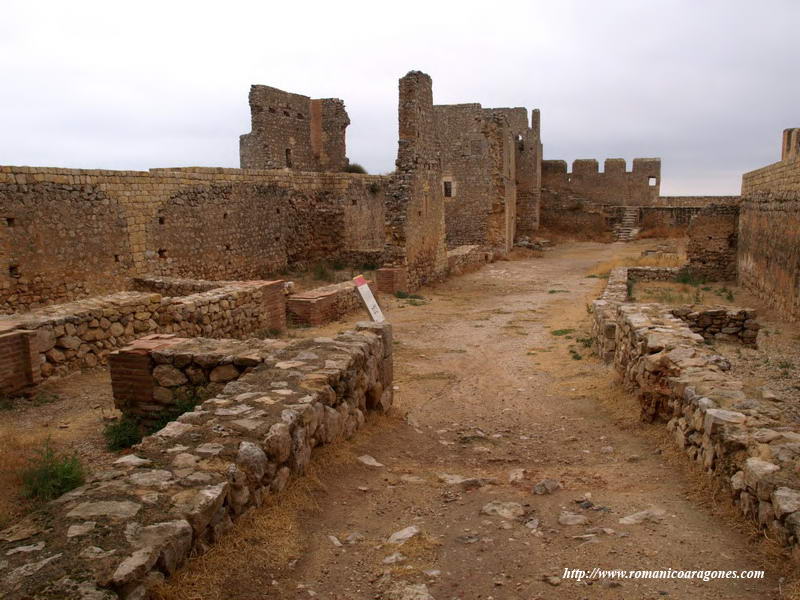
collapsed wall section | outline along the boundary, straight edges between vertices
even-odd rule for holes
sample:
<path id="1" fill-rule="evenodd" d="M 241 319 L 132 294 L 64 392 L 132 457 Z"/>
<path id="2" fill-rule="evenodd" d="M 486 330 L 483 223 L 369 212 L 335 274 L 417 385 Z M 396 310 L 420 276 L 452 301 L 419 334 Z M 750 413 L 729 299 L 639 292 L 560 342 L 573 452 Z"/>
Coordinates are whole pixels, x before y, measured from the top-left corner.
<path id="1" fill-rule="evenodd" d="M 184 169 L 156 169 L 149 172 L 81 170 L 0 166 L 0 312 L 14 312 L 129 289 L 128 282 L 133 277 L 157 276 L 215 280 L 265 279 L 287 268 L 303 268 L 317 261 L 342 259 L 355 262 L 381 262 L 384 248 L 384 204 L 388 178 L 356 174 L 202 168 Z"/>
<path id="2" fill-rule="evenodd" d="M 51 502 L 19 526 L 27 533 L 21 538 L 7 533 L 0 547 L 7 564 L 0 575 L 0 583 L 8 600 L 47 596 L 68 600 L 92 598 L 99 600 L 147 598 L 148 590 L 173 573 L 191 555 L 205 553 L 244 513 L 282 491 L 291 477 L 303 474 L 312 457 L 313 448 L 351 438 L 370 412 L 386 412 L 392 404 L 392 346 L 390 325 L 367 323 L 333 338 L 297 341 L 263 354 L 234 381 L 229 382 L 218 396 L 203 402 L 133 448 L 133 453 L 119 458 L 110 469 L 95 475 L 90 482 Z M 187 352 L 164 349 L 151 353 L 147 375 L 152 377 L 159 366 L 167 366 L 183 373 Z M 203 354 L 187 348 L 192 362 Z M 23 545 L 31 546 L 25 551 L 11 551 Z"/>
<path id="3" fill-rule="evenodd" d="M 742 181 L 742 202 L 739 220 L 737 264 L 739 283 L 779 311 L 786 319 L 800 320 L 800 154 L 795 153 L 792 146 L 787 147 L 787 134 L 784 133 L 784 161 L 744 174 Z M 789 136 L 789 143 L 798 136 L 794 128 Z"/>

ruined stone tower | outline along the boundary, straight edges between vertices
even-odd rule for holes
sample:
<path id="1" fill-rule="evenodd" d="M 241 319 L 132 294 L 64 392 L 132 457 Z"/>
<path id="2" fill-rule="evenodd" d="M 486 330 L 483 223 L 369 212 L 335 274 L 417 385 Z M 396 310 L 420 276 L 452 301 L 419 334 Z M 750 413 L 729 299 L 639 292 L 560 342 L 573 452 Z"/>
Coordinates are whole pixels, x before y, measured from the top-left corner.
<path id="1" fill-rule="evenodd" d="M 349 163 L 346 154 L 345 131 L 350 122 L 343 101 L 339 99 L 315 99 L 262 85 L 252 85 L 249 94 L 249 103 L 251 111 L 251 132 L 240 136 L 240 164 L 241 168 L 264 169 L 279 169 L 286 168 L 304 171 L 344 171 Z"/>

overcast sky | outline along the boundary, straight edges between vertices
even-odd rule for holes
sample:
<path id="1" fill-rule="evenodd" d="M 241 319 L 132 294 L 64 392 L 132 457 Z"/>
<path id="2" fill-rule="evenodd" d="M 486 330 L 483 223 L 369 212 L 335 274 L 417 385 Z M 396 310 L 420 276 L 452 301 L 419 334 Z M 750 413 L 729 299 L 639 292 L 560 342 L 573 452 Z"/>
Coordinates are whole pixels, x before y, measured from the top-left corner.
<path id="1" fill-rule="evenodd" d="M 435 104 L 479 102 L 485 106 L 541 108 L 545 159 L 626 157 L 662 157 L 662 194 L 738 194 L 741 173 L 779 160 L 781 129 L 800 125 L 800 70 L 797 51 L 800 4 L 799 0 L 481 1 L 268 2 L 70 1 L 3 0 L 0 21 L 0 164 L 125 169 L 193 165 L 238 167 L 238 136 L 250 130 L 247 96 L 251 83 L 265 84 L 314 97 L 344 98 L 352 123 L 347 132 L 348 157 L 376 173 L 393 170 L 397 138 L 397 80 L 412 68 L 433 76 Z"/>

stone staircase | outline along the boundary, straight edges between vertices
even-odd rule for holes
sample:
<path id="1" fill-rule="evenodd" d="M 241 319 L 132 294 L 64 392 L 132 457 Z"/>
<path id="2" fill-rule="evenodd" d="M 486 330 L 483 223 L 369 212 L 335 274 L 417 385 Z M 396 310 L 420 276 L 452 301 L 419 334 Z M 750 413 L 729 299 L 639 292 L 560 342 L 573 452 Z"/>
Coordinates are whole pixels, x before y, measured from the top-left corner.
<path id="1" fill-rule="evenodd" d="M 625 208 L 624 211 L 622 220 L 620 224 L 616 226 L 614 232 L 616 241 L 628 242 L 635 239 L 640 229 L 638 226 L 639 214 L 639 207 L 632 207 L 630 208 Z"/>

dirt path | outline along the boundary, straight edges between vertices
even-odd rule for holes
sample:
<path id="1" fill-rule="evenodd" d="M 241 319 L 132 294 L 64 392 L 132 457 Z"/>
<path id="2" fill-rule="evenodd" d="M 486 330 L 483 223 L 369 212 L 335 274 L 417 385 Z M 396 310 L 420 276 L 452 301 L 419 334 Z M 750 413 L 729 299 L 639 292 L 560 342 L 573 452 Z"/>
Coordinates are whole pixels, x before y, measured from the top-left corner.
<path id="1" fill-rule="evenodd" d="M 621 254 L 637 255 L 644 243 L 606 245 L 586 243 L 555 249 L 543 257 L 497 263 L 422 292 L 427 303 L 393 300 L 386 309 L 394 325 L 396 401 L 392 416 L 371 420 L 352 442 L 319 452 L 312 475 L 299 480 L 276 504 L 252 512 L 237 530 L 209 553 L 193 561 L 161 591 L 163 598 L 319 598 L 327 600 L 356 600 L 394 597 L 385 592 L 395 586 L 423 583 L 436 600 L 467 599 L 697 598 L 744 599 L 781 598 L 778 552 L 729 514 L 726 501 L 710 502 L 710 491 L 664 438 L 662 426 L 639 424 L 635 402 L 616 388 L 610 371 L 591 357 L 579 339 L 588 336 L 586 307 L 605 281 L 586 277 L 593 266 Z M 580 581 L 561 579 L 565 569 L 593 569 L 767 570 L 765 580 L 630 580 Z M 492 501 L 518 503 L 527 514 L 518 520 L 480 513 Z M 622 526 L 618 519 L 653 506 L 666 511 L 661 521 Z M 413 525 L 421 532 L 400 547 L 385 542 L 389 535 Z M 547 477 L 559 481 L 563 487 L 543 496 L 532 493 L 532 486 Z M 564 511 L 585 517 L 585 525 L 560 525 L 558 517 Z M 441 477 L 442 473 L 489 481 L 448 485 Z M 384 467 L 370 467 L 356 458 L 370 454 Z M 524 468 L 524 480 L 511 484 L 510 472 Z M 302 334 L 322 335 L 317 329 Z M 397 597 L 425 599 L 425 595 Z"/>

